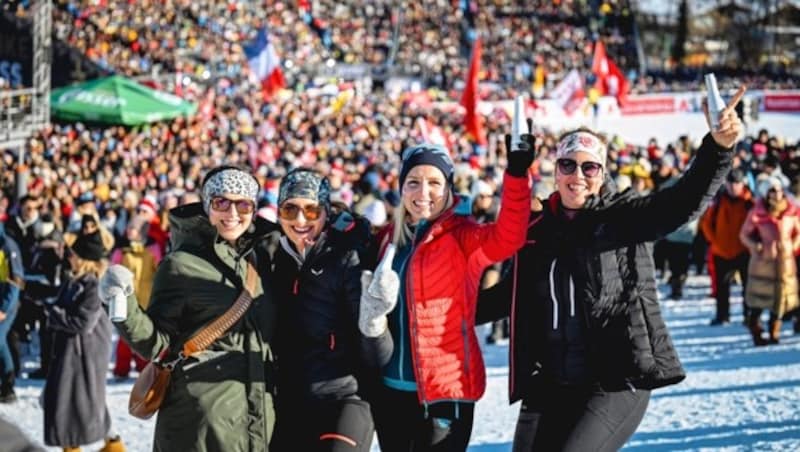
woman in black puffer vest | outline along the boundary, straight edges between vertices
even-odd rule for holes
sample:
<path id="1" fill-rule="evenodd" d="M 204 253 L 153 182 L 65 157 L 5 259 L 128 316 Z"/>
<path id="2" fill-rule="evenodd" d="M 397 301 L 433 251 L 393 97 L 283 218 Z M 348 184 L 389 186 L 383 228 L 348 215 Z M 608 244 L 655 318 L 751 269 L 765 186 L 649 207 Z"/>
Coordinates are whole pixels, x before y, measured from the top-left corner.
<path id="1" fill-rule="evenodd" d="M 686 377 L 661 315 L 658 303 L 651 242 L 662 237 L 702 213 L 730 170 L 731 151 L 742 126 L 732 109 L 724 114 L 721 128 L 706 136 L 693 164 L 676 184 L 642 198 L 630 190 L 617 192 L 605 170 L 606 147 L 595 133 L 582 129 L 570 132 L 561 137 L 557 153 L 556 192 L 532 215 L 526 245 L 515 255 L 512 265 L 499 284 L 481 293 L 478 305 L 478 322 L 486 322 L 511 314 L 509 386 L 511 402 L 523 400 L 514 440 L 513 451 L 548 450 L 618 450 L 633 434 L 644 416 L 652 389 L 680 382 Z"/>

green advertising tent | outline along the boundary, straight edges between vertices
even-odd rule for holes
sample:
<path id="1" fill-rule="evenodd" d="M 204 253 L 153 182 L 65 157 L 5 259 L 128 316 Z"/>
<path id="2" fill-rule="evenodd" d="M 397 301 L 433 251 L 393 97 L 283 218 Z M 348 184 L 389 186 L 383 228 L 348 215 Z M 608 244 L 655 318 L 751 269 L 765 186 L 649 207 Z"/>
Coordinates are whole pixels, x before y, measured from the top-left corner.
<path id="1" fill-rule="evenodd" d="M 184 115 L 191 115 L 196 111 L 197 105 L 165 92 L 154 90 L 124 77 L 116 75 L 54 90 L 51 94 L 51 112 L 54 117 L 61 120 L 91 122 L 132 126 L 169 119 Z"/>

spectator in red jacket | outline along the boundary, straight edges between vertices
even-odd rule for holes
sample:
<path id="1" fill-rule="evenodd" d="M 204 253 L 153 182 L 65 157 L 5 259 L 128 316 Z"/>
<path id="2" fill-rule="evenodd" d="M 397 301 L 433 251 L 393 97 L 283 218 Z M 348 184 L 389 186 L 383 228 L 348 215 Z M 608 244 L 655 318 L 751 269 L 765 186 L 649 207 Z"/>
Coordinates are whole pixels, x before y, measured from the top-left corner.
<path id="1" fill-rule="evenodd" d="M 395 305 L 388 312 L 388 323 L 379 312 L 380 322 L 371 323 L 390 330 L 394 345 L 392 357 L 382 370 L 382 382 L 373 402 L 373 414 L 382 451 L 466 450 L 472 429 L 474 404 L 485 391 L 485 369 L 474 327 L 477 293 L 483 271 L 491 264 L 506 259 L 522 246 L 530 210 L 530 184 L 528 169 L 533 159 L 533 136 L 525 135 L 526 139 L 515 153 L 510 151 L 508 168 L 503 181 L 502 206 L 496 222 L 480 224 L 455 212 L 457 203 L 453 188 L 454 167 L 447 149 L 438 145 L 424 144 L 408 148 L 403 154 L 400 176 L 401 205 L 396 211 L 394 223 L 383 230 L 382 249 L 391 242 L 397 249 L 391 267 L 400 276 Z M 379 332 L 361 330 L 369 336 Z"/>

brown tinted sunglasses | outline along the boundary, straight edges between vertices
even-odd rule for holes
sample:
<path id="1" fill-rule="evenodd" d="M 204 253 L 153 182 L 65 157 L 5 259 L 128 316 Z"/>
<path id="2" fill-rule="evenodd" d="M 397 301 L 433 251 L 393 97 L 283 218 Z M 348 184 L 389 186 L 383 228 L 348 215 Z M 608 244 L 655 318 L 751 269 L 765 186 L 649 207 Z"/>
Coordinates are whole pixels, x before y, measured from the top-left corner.
<path id="1" fill-rule="evenodd" d="M 323 207 L 319 205 L 307 205 L 303 207 L 290 203 L 285 203 L 279 208 L 278 213 L 280 218 L 286 220 L 295 220 L 298 216 L 301 210 L 306 220 L 313 221 L 318 220 L 323 211 Z"/>
<path id="2" fill-rule="evenodd" d="M 255 207 L 252 201 L 247 199 L 237 200 L 233 200 L 223 197 L 214 197 L 211 201 L 211 207 L 214 211 L 221 212 L 229 212 L 231 205 L 234 205 L 238 214 L 243 215 L 249 214 L 253 212 Z"/>

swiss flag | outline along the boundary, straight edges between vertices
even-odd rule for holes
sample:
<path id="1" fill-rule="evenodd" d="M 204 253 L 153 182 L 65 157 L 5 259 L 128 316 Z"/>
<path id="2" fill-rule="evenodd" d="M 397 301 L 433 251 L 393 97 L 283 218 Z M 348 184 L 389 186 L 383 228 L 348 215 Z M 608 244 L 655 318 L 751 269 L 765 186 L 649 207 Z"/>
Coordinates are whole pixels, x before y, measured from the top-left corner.
<path id="1" fill-rule="evenodd" d="M 469 69 L 466 80 L 466 84 L 461 98 L 460 103 L 466 110 L 464 124 L 467 132 L 478 145 L 485 146 L 487 143 L 486 135 L 484 130 L 481 116 L 477 113 L 477 106 L 479 94 L 478 89 L 479 82 L 478 77 L 482 52 L 482 45 L 479 37 L 475 39 Z"/>
<path id="2" fill-rule="evenodd" d="M 595 86 L 604 95 L 608 95 L 616 97 L 619 104 L 624 104 L 629 88 L 629 83 L 618 66 L 607 55 L 603 41 L 598 40 L 595 45 L 594 55 L 592 65 L 592 72 L 596 75 L 597 79 Z"/>

